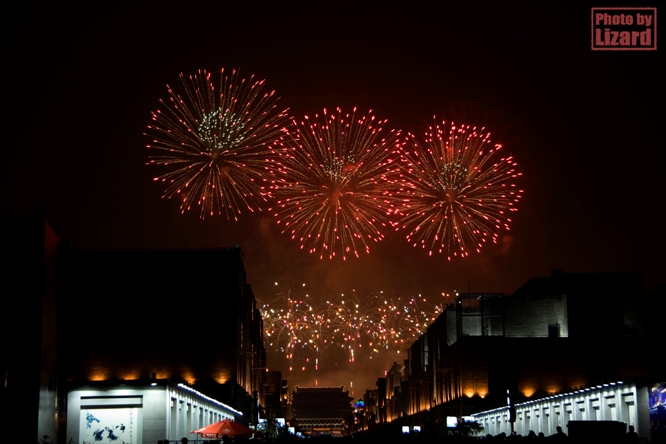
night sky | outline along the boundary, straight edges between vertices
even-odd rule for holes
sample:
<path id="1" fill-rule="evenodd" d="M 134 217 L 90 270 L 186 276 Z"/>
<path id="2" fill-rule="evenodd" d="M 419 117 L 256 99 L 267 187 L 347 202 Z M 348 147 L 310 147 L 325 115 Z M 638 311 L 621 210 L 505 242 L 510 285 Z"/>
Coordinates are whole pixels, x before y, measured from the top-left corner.
<path id="1" fill-rule="evenodd" d="M 314 299 L 356 290 L 360 296 L 381 290 L 397 298 L 420 294 L 430 297 L 458 291 L 511 293 L 534 276 L 548 276 L 553 268 L 573 272 L 643 272 L 647 292 L 665 280 L 663 99 L 665 75 L 658 63 L 661 51 L 591 51 L 591 7 L 598 4 L 539 2 L 530 8 L 493 1 L 491 5 L 443 2 L 437 7 L 411 2 L 395 8 L 384 2 L 359 7 L 349 3 L 313 3 L 257 2 L 243 7 L 229 2 L 189 3 L 177 9 L 159 4 L 138 7 L 73 5 L 25 6 L 5 11 L 3 94 L 5 139 L 2 162 L 2 204 L 16 216 L 31 214 L 36 207 L 45 207 L 48 221 L 61 239 L 81 248 L 176 248 L 241 246 L 249 282 L 260 302 L 276 298 L 275 281 L 283 293 L 306 284 Z M 145 130 L 160 98 L 167 99 L 166 83 L 178 88 L 178 75 L 205 69 L 218 75 L 220 69 L 239 68 L 244 76 L 255 75 L 280 97 L 279 106 L 299 118 L 339 106 L 388 119 L 386 127 L 423 134 L 435 115 L 484 125 L 516 160 L 524 176 L 519 183 L 525 191 L 510 232 L 502 232 L 500 242 L 464 259 L 448 261 L 443 255 L 430 256 L 406 243 L 403 232 L 391 233 L 368 254 L 353 260 L 318 260 L 282 234 L 269 213 L 243 213 L 237 223 L 220 216 L 201 219 L 197 210 L 181 215 L 178 200 L 161 199 L 163 189 L 151 179 L 160 172 L 148 165 Z M 310 374 L 292 374 L 290 384 L 310 385 Z M 374 373 L 353 386 L 369 386 L 379 374 Z M 349 376 L 325 381 L 332 385 L 349 384 Z M 380 360 L 376 372 L 389 368 L 392 359 Z M 195 279 L 215 279 L 211 276 L 191 276 Z"/>

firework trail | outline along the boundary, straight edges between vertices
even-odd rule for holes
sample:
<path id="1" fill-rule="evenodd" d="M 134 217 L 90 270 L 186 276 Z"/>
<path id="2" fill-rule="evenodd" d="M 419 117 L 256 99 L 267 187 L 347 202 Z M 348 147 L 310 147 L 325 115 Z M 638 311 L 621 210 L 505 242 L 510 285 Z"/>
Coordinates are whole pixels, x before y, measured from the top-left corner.
<path id="1" fill-rule="evenodd" d="M 318 371 L 321 359 L 328 356 L 328 350 L 331 345 L 332 326 L 336 316 L 332 305 L 328 301 L 322 306 L 318 306 L 308 295 L 300 296 L 293 295 L 291 289 L 285 294 L 281 292 L 270 302 L 262 305 L 261 311 L 264 322 L 265 341 L 267 349 L 277 354 L 283 354 L 288 362 L 290 371 L 299 366 L 312 365 L 314 369 Z"/>
<path id="2" fill-rule="evenodd" d="M 271 209 L 286 233 L 301 244 L 301 248 L 331 259 L 339 255 L 345 260 L 352 255 L 358 257 L 360 251 L 369 252 L 371 242 L 381 241 L 384 236 L 383 232 L 387 227 L 387 215 L 393 207 L 392 185 L 385 177 L 391 165 L 391 156 L 400 145 L 399 130 L 384 131 L 385 120 L 377 120 L 370 111 L 366 116 L 356 117 L 356 107 L 350 115 L 339 108 L 331 114 L 325 108 L 322 116 L 316 115 L 313 120 L 306 116 L 302 122 L 293 121 L 294 133 L 287 143 L 281 146 L 279 164 L 275 172 L 277 189 L 273 192 L 277 202 Z"/>
<path id="3" fill-rule="evenodd" d="M 448 258 L 468 256 L 471 250 L 479 251 L 488 240 L 497 243 L 499 230 L 509 230 L 511 222 L 510 213 L 515 211 L 523 192 L 513 181 L 523 174 L 516 170 L 517 163 L 510 157 L 500 157 L 501 144 L 491 144 L 490 133 L 481 128 L 443 122 L 430 127 L 423 143 L 412 136 L 412 142 L 402 147 L 397 182 L 403 185 L 396 194 L 403 199 L 403 205 L 399 212 L 402 217 L 398 228 L 410 230 L 406 237 L 413 246 L 425 249 L 431 256 L 433 252 L 447 254 Z"/>
<path id="4" fill-rule="evenodd" d="M 318 295 L 314 298 L 308 295 L 293 298 L 291 290 L 286 293 L 279 292 L 271 302 L 263 304 L 261 310 L 263 319 L 267 351 L 286 358 L 290 370 L 309 367 L 315 370 L 330 368 L 342 357 L 351 363 L 360 358 L 370 358 L 404 351 L 420 336 L 445 308 L 447 294 L 427 299 L 421 296 L 389 297 L 380 292 L 360 296 L 355 291 L 330 297 Z M 314 303 L 315 299 L 321 299 L 322 303 Z"/>
<path id="5" fill-rule="evenodd" d="M 180 207 L 182 213 L 189 210 L 194 206 L 200 206 L 200 218 L 224 213 L 229 218 L 236 219 L 242 208 L 251 211 L 259 210 L 270 194 L 270 182 L 267 176 L 268 165 L 273 159 L 271 144 L 285 134 L 286 111 L 277 111 L 275 92 L 263 92 L 264 80 L 239 78 L 238 72 L 234 69 L 228 77 L 222 69 L 219 90 L 214 84 L 211 74 L 203 70 L 188 78 L 180 74 L 185 93 L 183 97 L 167 85 L 170 97 L 167 102 L 160 100 L 163 109 L 152 112 L 152 124 L 148 126 L 147 136 L 153 138 L 147 148 L 159 150 L 162 154 L 150 156 L 149 164 L 162 166 L 167 171 L 153 179 L 167 185 L 163 197 L 169 198 L 176 197 L 182 199 Z"/>
<path id="6" fill-rule="evenodd" d="M 396 299 L 386 296 L 381 292 L 376 292 L 361 298 L 354 291 L 350 294 L 342 294 L 337 299 L 337 303 L 334 307 L 337 315 L 332 343 L 337 344 L 348 351 L 349 362 L 354 362 L 355 356 L 365 350 L 365 354 L 370 354 L 390 352 L 399 352 L 409 346 L 415 340 L 424 333 L 427 327 L 444 309 L 443 304 L 435 305 L 428 304 L 425 298 L 409 296 Z"/>

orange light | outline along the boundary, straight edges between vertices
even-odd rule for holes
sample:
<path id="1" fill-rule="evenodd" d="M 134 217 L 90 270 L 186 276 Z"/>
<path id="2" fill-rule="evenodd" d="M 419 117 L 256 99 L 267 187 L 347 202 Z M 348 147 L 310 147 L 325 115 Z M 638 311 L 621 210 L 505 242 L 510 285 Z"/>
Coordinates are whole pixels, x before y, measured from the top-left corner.
<path id="1" fill-rule="evenodd" d="M 220 376 L 215 380 L 220 384 L 225 384 L 227 381 L 229 379 L 224 376 Z"/>
<path id="2" fill-rule="evenodd" d="M 526 397 L 528 398 L 532 396 L 535 392 L 535 389 L 533 388 L 526 388 L 522 390 L 522 394 Z"/>
<path id="3" fill-rule="evenodd" d="M 138 379 L 138 374 L 136 370 L 132 371 L 129 371 L 123 374 L 122 373 L 121 379 L 126 380 L 134 380 Z"/>
<path id="4" fill-rule="evenodd" d="M 108 375 L 101 370 L 98 370 L 91 374 L 91 375 L 88 380 L 95 381 L 102 381 L 107 379 Z"/>

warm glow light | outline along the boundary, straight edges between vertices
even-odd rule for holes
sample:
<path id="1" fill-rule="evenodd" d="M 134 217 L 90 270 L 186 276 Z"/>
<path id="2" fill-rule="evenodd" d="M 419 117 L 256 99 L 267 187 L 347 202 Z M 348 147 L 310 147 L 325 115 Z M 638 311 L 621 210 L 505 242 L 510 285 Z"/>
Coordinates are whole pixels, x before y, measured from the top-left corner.
<path id="1" fill-rule="evenodd" d="M 195 383 L 196 379 L 192 371 L 188 369 L 189 370 L 184 370 L 180 377 L 189 384 L 192 385 Z M 164 378 L 168 378 L 168 376 L 164 376 Z"/>
<path id="2" fill-rule="evenodd" d="M 522 390 L 522 394 L 526 397 L 528 398 L 532 396 L 535 392 L 535 389 L 533 388 L 526 388 Z"/>
<path id="3" fill-rule="evenodd" d="M 108 375 L 103 371 L 101 370 L 97 370 L 99 371 L 94 372 L 88 379 L 92 381 L 102 381 L 108 379 Z"/>
<path id="4" fill-rule="evenodd" d="M 133 371 L 129 371 L 125 373 L 121 376 L 121 379 L 126 380 L 135 380 L 140 379 L 136 370 Z"/>

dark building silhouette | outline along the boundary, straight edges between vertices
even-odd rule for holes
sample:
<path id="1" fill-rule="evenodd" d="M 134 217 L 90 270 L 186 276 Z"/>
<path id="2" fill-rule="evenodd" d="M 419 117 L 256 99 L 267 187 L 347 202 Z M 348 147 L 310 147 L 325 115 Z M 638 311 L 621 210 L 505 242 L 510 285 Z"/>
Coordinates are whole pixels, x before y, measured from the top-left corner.
<path id="1" fill-rule="evenodd" d="M 228 248 L 177 250 L 71 250 L 67 278 L 67 310 L 70 321 L 67 326 L 67 376 L 69 383 L 68 436 L 90 439 L 90 427 L 97 426 L 102 437 L 115 423 L 132 424 L 131 435 L 151 442 L 159 439 L 178 440 L 194 429 L 228 418 L 247 424 L 256 424 L 263 394 L 265 371 L 265 351 L 263 343 L 263 322 L 251 288 L 247 281 L 240 247 Z"/>
<path id="2" fill-rule="evenodd" d="M 167 250 L 72 250 L 68 276 L 68 310 L 70 321 L 67 330 L 68 361 L 67 374 L 70 381 L 98 381 L 148 379 L 152 377 L 185 383 L 245 413 L 251 419 L 254 412 L 252 393 L 261 391 L 265 369 L 265 352 L 263 344 L 263 323 L 251 287 L 247 284 L 240 248 L 221 249 Z"/>
<path id="3" fill-rule="evenodd" d="M 390 397 L 388 396 L 387 389 L 388 385 L 386 376 L 382 378 L 378 378 L 376 382 L 376 399 L 375 414 L 377 423 L 383 423 L 387 422 L 387 402 Z"/>
<path id="4" fill-rule="evenodd" d="M 261 403 L 264 409 L 264 413 L 262 417 L 270 419 L 281 418 L 287 418 L 291 417 L 288 401 L 288 383 L 286 379 L 282 379 L 282 371 L 266 371 L 266 373 L 262 391 L 263 395 L 263 399 Z"/>
<path id="5" fill-rule="evenodd" d="M 33 217 L 13 218 L 6 210 L 3 215 L 0 235 L 2 260 L 2 332 L 0 364 L 4 379 L 2 389 L 3 420 L 15 430 L 21 430 L 22 436 L 33 442 L 48 436 L 52 443 L 65 431 L 61 421 L 65 418 L 66 381 L 62 366 L 65 347 L 60 330 L 64 313 L 61 306 L 63 290 L 61 269 L 66 266 L 67 246 L 62 244 L 46 221 L 42 211 L 37 211 Z"/>
<path id="6" fill-rule="evenodd" d="M 1 225 L 3 302 L 1 365 L 4 378 L 2 390 L 3 419 L 35 443 L 48 435 L 48 442 L 60 443 L 79 436 L 88 413 L 101 412 L 112 422 L 116 404 L 121 415 L 132 418 L 135 436 L 176 439 L 191 425 L 205 425 L 217 419 L 232 417 L 246 423 L 254 423 L 264 398 L 265 352 L 263 341 L 263 322 L 250 286 L 247 282 L 240 248 L 185 250 L 79 250 L 61 242 L 46 222 L 43 212 L 38 211 L 34 217 L 14 218 L 5 210 Z"/>
<path id="7" fill-rule="evenodd" d="M 378 423 L 378 417 L 380 409 L 378 402 L 379 398 L 378 399 L 380 388 L 376 387 L 373 389 L 366 389 L 362 399 L 362 403 L 360 406 L 356 401 L 354 405 L 354 414 L 355 418 L 354 431 L 364 431 L 375 427 Z M 383 410 L 385 414 L 385 406 Z"/>

